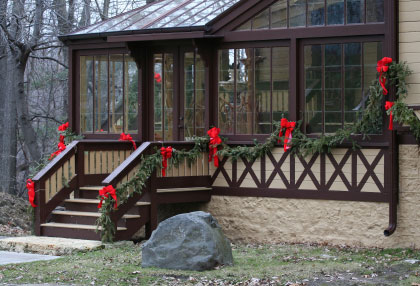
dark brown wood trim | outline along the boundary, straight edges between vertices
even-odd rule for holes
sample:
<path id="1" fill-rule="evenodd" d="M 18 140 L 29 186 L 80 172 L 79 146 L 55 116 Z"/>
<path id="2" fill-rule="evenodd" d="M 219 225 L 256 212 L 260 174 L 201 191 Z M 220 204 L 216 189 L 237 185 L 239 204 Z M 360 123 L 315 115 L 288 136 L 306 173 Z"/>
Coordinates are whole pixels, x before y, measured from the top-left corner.
<path id="1" fill-rule="evenodd" d="M 107 42 L 113 43 L 114 42 L 127 42 L 150 41 L 170 40 L 179 39 L 194 39 L 205 38 L 205 31 L 197 31 L 193 32 L 189 32 L 169 33 L 164 33 L 142 34 L 133 35 L 113 36 L 107 36 Z"/>
<path id="2" fill-rule="evenodd" d="M 324 192 L 311 190 L 281 189 L 253 188 L 224 187 L 213 187 L 211 194 L 213 196 L 225 196 L 248 197 L 261 197 L 278 198 L 301 199 L 331 200 L 344 201 L 376 202 L 383 202 L 385 203 L 389 201 L 389 194 L 373 193 L 360 193 L 348 192 L 334 191 Z"/>

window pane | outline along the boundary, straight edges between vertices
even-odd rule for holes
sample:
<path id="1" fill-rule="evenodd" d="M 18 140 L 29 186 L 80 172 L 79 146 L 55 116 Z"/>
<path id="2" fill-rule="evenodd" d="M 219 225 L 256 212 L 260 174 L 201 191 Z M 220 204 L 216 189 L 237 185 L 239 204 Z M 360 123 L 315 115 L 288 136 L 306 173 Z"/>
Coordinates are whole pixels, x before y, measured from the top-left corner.
<path id="1" fill-rule="evenodd" d="M 221 133 L 228 134 L 233 134 L 234 114 L 234 62 L 235 54 L 234 49 L 227 49 L 225 50 L 219 50 L 218 61 L 219 69 L 218 80 L 219 78 L 218 95 L 218 103 L 219 107 L 218 122 L 219 128 L 221 129 Z"/>
<path id="2" fill-rule="evenodd" d="M 272 99 L 272 103 L 273 121 L 280 121 L 283 116 L 287 118 L 288 117 L 289 101 L 288 102 L 289 94 L 289 48 L 287 47 L 272 48 L 272 86 L 273 90 Z"/>
<path id="3" fill-rule="evenodd" d="M 271 6 L 271 27 L 274 28 L 282 28 L 287 27 L 287 1 L 285 0 L 280 0 Z"/>
<path id="4" fill-rule="evenodd" d="M 93 132 L 93 125 L 92 121 L 93 117 L 93 56 L 81 56 L 80 59 L 80 129 L 81 133 L 89 132 Z"/>
<path id="5" fill-rule="evenodd" d="M 344 44 L 344 55 L 345 65 L 344 69 L 345 77 L 345 87 L 344 110 L 345 114 L 344 121 L 346 123 L 353 123 L 357 122 L 358 118 L 357 119 L 358 112 L 362 111 L 363 106 L 362 101 L 362 50 L 361 43 L 351 43 L 349 44 Z"/>
<path id="6" fill-rule="evenodd" d="M 196 58 L 195 87 L 196 92 L 195 105 L 195 135 L 199 136 L 203 136 L 206 134 L 205 121 L 205 67 L 204 62 L 198 54 L 196 54 Z"/>
<path id="7" fill-rule="evenodd" d="M 306 133 L 320 133 L 323 131 L 322 124 L 322 68 L 322 45 L 309 45 L 304 47 L 304 58 L 305 80 L 305 115 Z"/>
<path id="8" fill-rule="evenodd" d="M 331 133 L 342 127 L 342 116 L 341 81 L 342 74 L 341 73 L 342 47 L 340 44 L 335 44 L 331 45 L 325 45 L 325 69 L 324 67 L 325 77 L 324 89 L 325 97 L 324 101 L 325 119 L 325 133 Z"/>
<path id="9" fill-rule="evenodd" d="M 163 141 L 163 124 L 162 103 L 162 97 L 163 87 L 162 83 L 163 69 L 163 59 L 162 54 L 155 54 L 154 57 L 154 140 L 159 141 Z"/>
<path id="10" fill-rule="evenodd" d="M 384 0 L 367 0 L 366 5 L 368 6 L 366 7 L 367 13 L 367 22 L 383 22 L 384 20 Z"/>
<path id="11" fill-rule="evenodd" d="M 344 0 L 327 0 L 327 21 L 328 25 L 344 24 Z"/>
<path id="12" fill-rule="evenodd" d="M 125 55 L 125 100 L 126 104 L 125 109 L 126 116 L 125 117 L 125 131 L 129 133 L 138 133 L 138 92 L 139 88 L 138 75 L 138 71 L 137 66 L 133 58 Z"/>
<path id="13" fill-rule="evenodd" d="M 325 10 L 324 8 L 325 4 L 324 0 L 308 0 L 308 16 L 307 23 L 308 21 L 308 26 L 313 26 L 324 25 L 324 16 Z"/>
<path id="14" fill-rule="evenodd" d="M 194 60 L 194 52 L 184 53 L 184 135 L 186 139 L 191 138 L 194 134 L 194 75 L 195 71 Z"/>
<path id="15" fill-rule="evenodd" d="M 305 26 L 306 24 L 306 1 L 304 0 L 297 0 L 293 1 L 289 1 L 289 25 L 290 27 L 294 27 Z"/>
<path id="16" fill-rule="evenodd" d="M 269 9 L 265 9 L 265 10 L 253 18 L 253 25 L 252 29 L 254 30 L 261 29 L 268 29 L 269 27 Z"/>
<path id="17" fill-rule="evenodd" d="M 94 94 L 95 118 L 95 133 L 103 133 L 108 131 L 108 56 L 95 56 L 95 90 Z"/>
<path id="18" fill-rule="evenodd" d="M 110 109 L 109 113 L 111 126 L 110 132 L 120 134 L 123 130 L 123 55 L 119 54 L 111 54 L 110 57 L 110 85 L 109 83 L 110 91 Z"/>
<path id="19" fill-rule="evenodd" d="M 363 46 L 364 79 L 363 105 L 365 106 L 367 99 L 369 95 L 369 87 L 376 78 L 377 74 L 376 67 L 378 59 L 379 61 L 383 57 L 382 52 L 382 42 L 372 42 L 370 43 L 364 43 Z M 372 129 L 371 134 L 382 134 L 382 121 L 377 124 L 379 124 L 378 129 Z"/>
<path id="20" fill-rule="evenodd" d="M 246 30 L 251 30 L 252 24 L 252 20 L 250 20 L 246 22 L 240 26 L 235 30 L 239 31 Z"/>
<path id="21" fill-rule="evenodd" d="M 255 134 L 269 134 L 271 131 L 271 48 L 256 48 L 255 51 Z"/>
<path id="22" fill-rule="evenodd" d="M 171 141 L 174 139 L 173 136 L 173 97 L 174 93 L 173 88 L 173 67 L 174 63 L 172 54 L 164 54 L 164 74 L 163 78 L 164 82 L 164 141 Z"/>
<path id="23" fill-rule="evenodd" d="M 347 12 L 346 10 L 347 23 L 351 24 L 352 23 L 363 23 L 364 21 L 364 0 L 346 0 L 347 2 Z"/>
<path id="24" fill-rule="evenodd" d="M 253 110 L 253 55 L 252 57 L 253 49 L 236 49 L 236 67 L 237 65 L 236 74 L 236 134 L 252 134 Z"/>

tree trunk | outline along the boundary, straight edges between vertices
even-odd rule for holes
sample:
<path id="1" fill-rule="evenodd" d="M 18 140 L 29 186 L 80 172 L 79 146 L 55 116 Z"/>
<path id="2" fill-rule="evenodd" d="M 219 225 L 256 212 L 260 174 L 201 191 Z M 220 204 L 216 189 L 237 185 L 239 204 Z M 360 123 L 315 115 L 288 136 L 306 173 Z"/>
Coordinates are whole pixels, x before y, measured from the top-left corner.
<path id="1" fill-rule="evenodd" d="M 16 193 L 16 166 L 17 144 L 17 136 L 16 99 L 13 90 L 13 82 L 14 80 L 13 69 L 9 68 L 13 66 L 12 58 L 9 55 L 7 63 L 7 80 L 5 81 L 6 89 L 5 87 L 6 92 L 5 97 L 3 114 L 3 137 L 1 138 L 2 144 L 0 167 L 0 187 L 2 191 L 14 194 Z"/>
<path id="2" fill-rule="evenodd" d="M 41 159 L 41 155 L 39 147 L 36 140 L 37 136 L 35 131 L 31 124 L 29 111 L 27 97 L 25 93 L 24 78 L 25 70 L 27 61 L 27 57 L 26 53 L 24 54 L 19 51 L 19 52 L 13 55 L 14 59 L 14 64 L 12 68 L 14 69 L 14 95 L 16 99 L 16 105 L 17 109 L 18 121 L 24 140 L 24 147 L 29 153 L 31 157 L 32 161 L 38 161 Z"/>

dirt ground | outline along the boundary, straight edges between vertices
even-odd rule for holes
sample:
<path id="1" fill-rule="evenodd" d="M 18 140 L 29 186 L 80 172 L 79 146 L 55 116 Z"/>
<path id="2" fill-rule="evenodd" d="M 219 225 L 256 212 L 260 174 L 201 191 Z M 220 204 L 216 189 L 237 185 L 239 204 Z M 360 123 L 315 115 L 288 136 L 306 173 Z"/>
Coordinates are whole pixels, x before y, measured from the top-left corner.
<path id="1" fill-rule="evenodd" d="M 29 235 L 31 228 L 31 216 L 29 210 L 29 204 L 27 200 L 5 193 L 0 193 L 0 236 L 14 236 Z"/>

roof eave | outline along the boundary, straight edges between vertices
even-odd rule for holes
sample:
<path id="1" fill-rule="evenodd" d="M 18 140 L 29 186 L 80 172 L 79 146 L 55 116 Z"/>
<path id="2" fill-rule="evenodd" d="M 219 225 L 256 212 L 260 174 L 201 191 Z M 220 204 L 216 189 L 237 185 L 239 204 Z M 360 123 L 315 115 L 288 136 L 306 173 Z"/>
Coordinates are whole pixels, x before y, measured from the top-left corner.
<path id="1" fill-rule="evenodd" d="M 124 31 L 108 32 L 100 33 L 78 34 L 74 35 L 70 34 L 58 36 L 58 39 L 64 43 L 71 41 L 78 40 L 94 39 L 111 37 L 120 36 L 125 36 L 145 34 L 179 33 L 192 32 L 202 31 L 205 33 L 209 31 L 210 27 L 207 25 L 203 25 L 201 26 L 175 27 L 167 28 L 158 28 L 152 29 L 134 30 Z"/>

